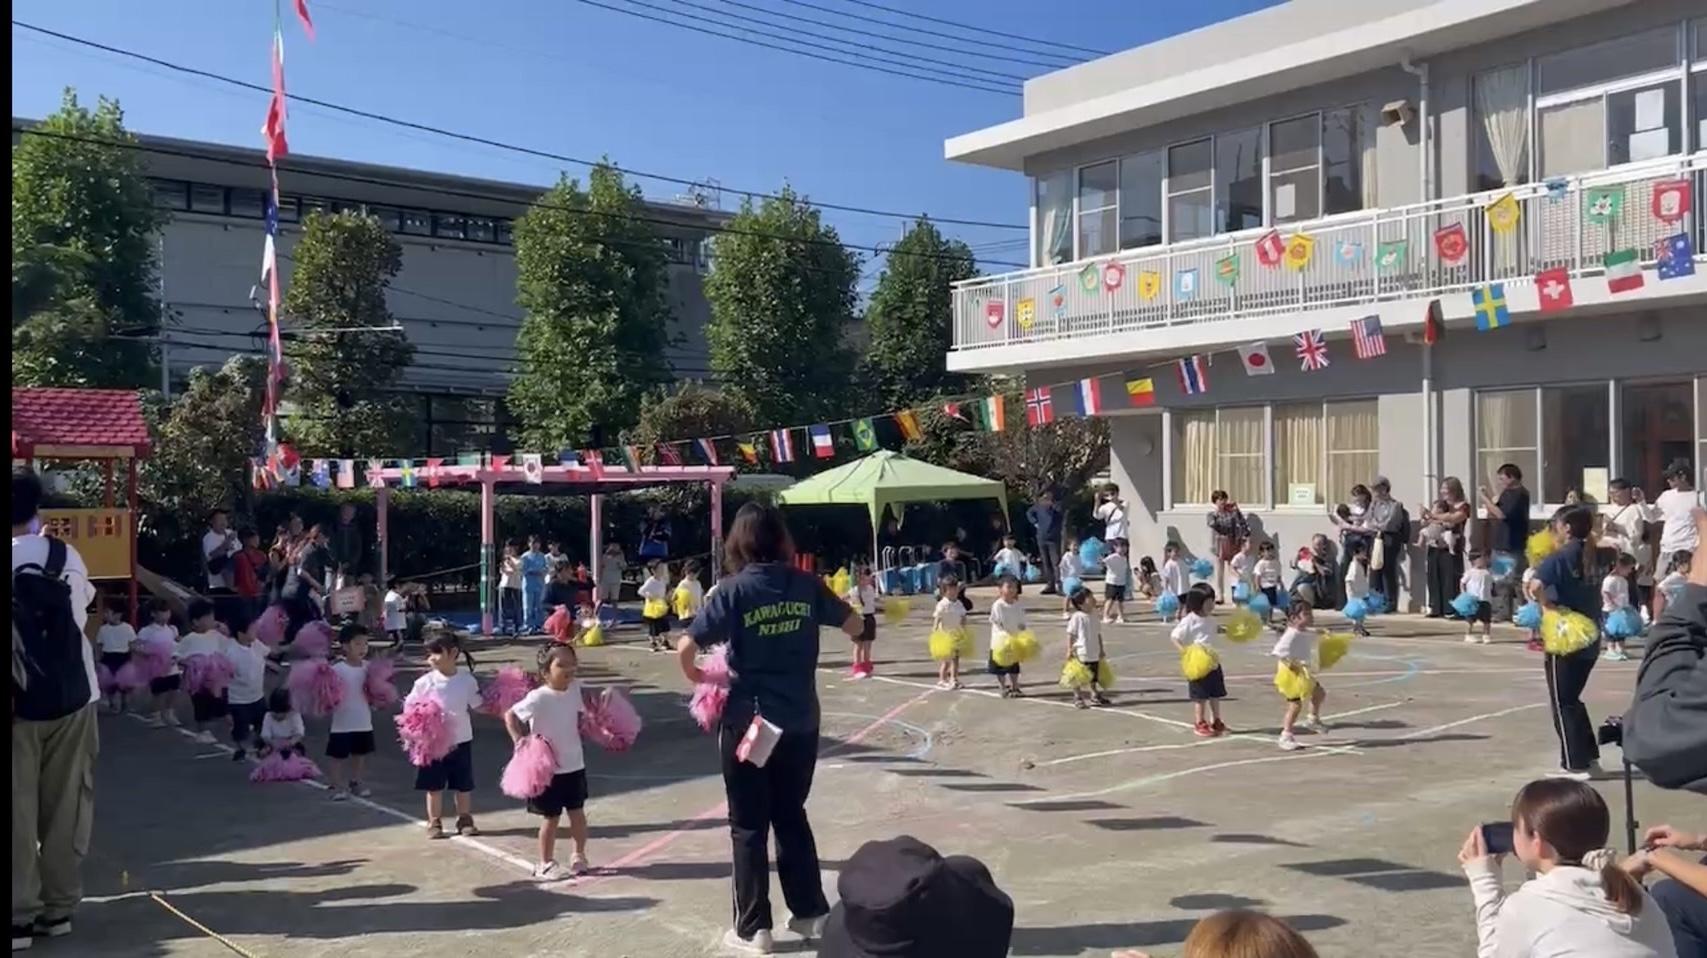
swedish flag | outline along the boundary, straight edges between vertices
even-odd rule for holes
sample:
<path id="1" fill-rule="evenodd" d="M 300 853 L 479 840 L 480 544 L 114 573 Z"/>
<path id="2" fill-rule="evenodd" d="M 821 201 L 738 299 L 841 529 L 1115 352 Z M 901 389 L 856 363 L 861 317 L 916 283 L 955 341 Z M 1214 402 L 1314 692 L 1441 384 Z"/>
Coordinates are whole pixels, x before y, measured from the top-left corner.
<path id="1" fill-rule="evenodd" d="M 1488 331 L 1509 325 L 1511 320 L 1502 283 L 1495 283 L 1471 289 L 1471 296 L 1475 314 L 1477 329 L 1481 331 Z"/>

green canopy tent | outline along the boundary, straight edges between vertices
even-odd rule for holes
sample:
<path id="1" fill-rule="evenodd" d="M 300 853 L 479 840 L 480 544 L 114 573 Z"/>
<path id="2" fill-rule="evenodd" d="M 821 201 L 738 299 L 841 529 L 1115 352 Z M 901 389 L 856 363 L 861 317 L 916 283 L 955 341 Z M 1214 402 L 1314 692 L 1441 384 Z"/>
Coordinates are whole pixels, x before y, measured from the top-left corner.
<path id="1" fill-rule="evenodd" d="M 1005 487 L 1001 481 L 961 472 L 911 458 L 893 451 L 880 450 L 861 459 L 811 477 L 779 493 L 776 500 L 784 506 L 842 504 L 867 506 L 872 524 L 873 564 L 878 561 L 878 532 L 886 508 L 912 502 L 978 499 L 994 499 L 1000 504 L 1005 522 L 1007 514 Z"/>

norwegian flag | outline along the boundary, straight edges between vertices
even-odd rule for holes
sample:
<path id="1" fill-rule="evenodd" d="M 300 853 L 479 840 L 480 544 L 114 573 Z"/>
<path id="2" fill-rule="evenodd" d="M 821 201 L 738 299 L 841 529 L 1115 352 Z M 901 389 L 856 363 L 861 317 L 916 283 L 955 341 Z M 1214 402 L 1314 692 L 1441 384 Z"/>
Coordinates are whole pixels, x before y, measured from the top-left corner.
<path id="1" fill-rule="evenodd" d="M 1305 372 L 1319 371 L 1328 367 L 1330 362 L 1323 334 L 1320 330 L 1312 330 L 1297 334 L 1293 338 L 1296 356 L 1300 362 L 1301 370 Z"/>
<path id="2" fill-rule="evenodd" d="M 1051 394 L 1048 386 L 1029 388 L 1026 393 L 1026 405 L 1028 424 L 1035 427 L 1055 421 Z"/>
<path id="3" fill-rule="evenodd" d="M 1368 316 L 1351 322 L 1350 326 L 1352 331 L 1355 355 L 1359 359 L 1370 359 L 1386 355 L 1385 338 L 1381 322 L 1377 316 Z"/>

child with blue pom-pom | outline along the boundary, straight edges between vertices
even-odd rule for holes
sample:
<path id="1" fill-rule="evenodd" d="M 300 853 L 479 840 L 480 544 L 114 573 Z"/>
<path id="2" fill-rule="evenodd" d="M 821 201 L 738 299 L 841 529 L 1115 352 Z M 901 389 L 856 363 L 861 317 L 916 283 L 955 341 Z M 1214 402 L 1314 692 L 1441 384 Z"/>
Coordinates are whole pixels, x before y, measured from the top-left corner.
<path id="1" fill-rule="evenodd" d="M 1079 553 L 1079 541 L 1075 538 L 1069 535 L 1065 540 L 1062 554 L 1057 570 L 1058 581 L 1062 583 L 1060 590 L 1062 602 L 1061 615 L 1063 620 L 1070 618 L 1072 611 L 1071 594 L 1074 590 L 1066 586 L 1068 580 L 1080 581 L 1083 573 L 1083 565 Z"/>
<path id="2" fill-rule="evenodd" d="M 1601 584 L 1603 631 L 1607 646 L 1604 658 L 1611 661 L 1626 661 L 1630 658 L 1624 648 L 1624 640 L 1640 630 L 1640 620 L 1631 608 L 1629 580 L 1636 567 L 1635 557 L 1627 553 L 1619 553 L 1613 567 Z M 1631 627 L 1628 619 L 1635 619 L 1635 628 Z"/>
<path id="3" fill-rule="evenodd" d="M 1026 560 L 1024 553 L 1018 549 L 1016 536 L 1009 534 L 1003 537 L 1002 546 L 993 556 L 994 575 L 999 579 L 1005 576 L 1013 576 L 1017 584 L 1024 571 Z"/>
<path id="4" fill-rule="evenodd" d="M 1351 552 L 1345 579 L 1346 608 L 1350 610 L 1356 603 L 1356 608 L 1366 610 L 1370 593 L 1369 546 L 1367 540 L 1353 540 L 1350 546 Z M 1362 636 L 1369 636 L 1362 615 L 1350 616 L 1348 611 L 1348 617 L 1353 618 L 1355 634 Z"/>
<path id="5" fill-rule="evenodd" d="M 1456 609 L 1465 620 L 1466 628 L 1464 639 L 1466 643 L 1476 642 L 1475 627 L 1479 621 L 1482 626 L 1481 644 L 1491 643 L 1492 593 L 1495 577 L 1490 567 L 1490 557 L 1482 551 L 1472 551 L 1468 557 L 1472 565 L 1461 578 L 1460 587 L 1462 595 L 1475 599 L 1475 606 L 1468 610 Z"/>

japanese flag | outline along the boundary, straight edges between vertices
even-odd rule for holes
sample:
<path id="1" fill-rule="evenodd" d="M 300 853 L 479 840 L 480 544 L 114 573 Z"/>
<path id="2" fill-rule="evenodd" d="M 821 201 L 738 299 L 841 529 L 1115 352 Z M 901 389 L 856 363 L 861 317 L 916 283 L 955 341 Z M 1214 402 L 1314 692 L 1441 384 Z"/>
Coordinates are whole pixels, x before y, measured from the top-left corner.
<path id="1" fill-rule="evenodd" d="M 1258 342 L 1242 346 L 1238 349 L 1245 372 L 1250 376 L 1261 375 L 1269 375 L 1274 373 L 1274 369 L 1266 343 Z"/>
<path id="2" fill-rule="evenodd" d="M 524 480 L 532 484 L 543 484 L 543 460 L 541 454 L 533 453 L 525 453 L 520 456 Z"/>

